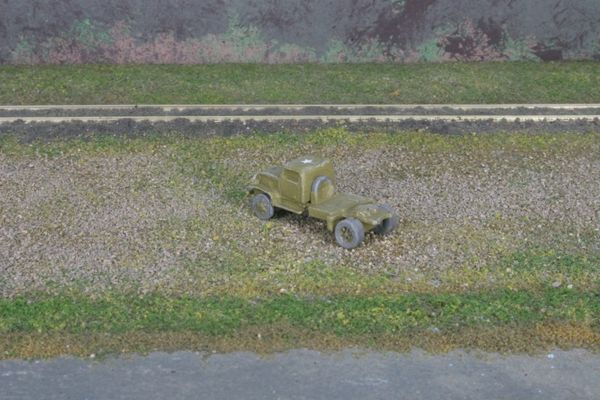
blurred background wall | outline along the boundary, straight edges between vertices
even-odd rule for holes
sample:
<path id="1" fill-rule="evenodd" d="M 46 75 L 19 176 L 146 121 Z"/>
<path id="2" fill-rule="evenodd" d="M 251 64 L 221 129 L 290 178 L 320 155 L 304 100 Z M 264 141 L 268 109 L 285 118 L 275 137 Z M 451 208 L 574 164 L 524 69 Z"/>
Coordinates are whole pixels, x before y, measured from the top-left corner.
<path id="1" fill-rule="evenodd" d="M 523 60 L 600 59 L 600 0 L 44 0 L 0 0 L 0 64 L 67 63 L 203 63 L 246 62 L 250 63 L 429 62 L 460 60 Z"/>

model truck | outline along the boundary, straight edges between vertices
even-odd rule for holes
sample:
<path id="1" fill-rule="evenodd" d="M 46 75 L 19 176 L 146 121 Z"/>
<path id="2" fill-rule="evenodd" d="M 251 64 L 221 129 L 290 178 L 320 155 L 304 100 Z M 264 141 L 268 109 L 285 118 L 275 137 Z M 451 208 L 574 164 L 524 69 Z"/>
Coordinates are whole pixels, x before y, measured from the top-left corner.
<path id="1" fill-rule="evenodd" d="M 303 157 L 290 161 L 282 166 L 274 166 L 254 176 L 248 189 L 251 196 L 251 207 L 257 218 L 267 221 L 274 216 L 276 208 L 298 214 L 302 214 L 325 221 L 329 231 L 333 232 L 337 243 L 344 248 L 351 249 L 360 245 L 365 237 L 365 232 L 372 231 L 377 234 L 387 234 L 394 230 L 398 224 L 398 218 L 387 205 L 377 205 L 373 199 L 355 195 L 336 192 L 334 168 L 330 160 L 318 157 Z"/>

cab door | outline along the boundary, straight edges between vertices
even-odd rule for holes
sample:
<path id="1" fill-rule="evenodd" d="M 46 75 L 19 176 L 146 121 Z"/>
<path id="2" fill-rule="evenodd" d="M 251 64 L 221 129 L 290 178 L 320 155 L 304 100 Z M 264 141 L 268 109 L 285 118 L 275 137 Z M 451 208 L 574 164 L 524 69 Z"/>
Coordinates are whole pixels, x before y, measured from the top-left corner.
<path id="1" fill-rule="evenodd" d="M 287 203 L 291 202 L 300 205 L 302 202 L 302 194 L 301 179 L 300 174 L 292 170 L 285 169 L 281 175 L 280 184 L 280 190 L 282 201 Z"/>

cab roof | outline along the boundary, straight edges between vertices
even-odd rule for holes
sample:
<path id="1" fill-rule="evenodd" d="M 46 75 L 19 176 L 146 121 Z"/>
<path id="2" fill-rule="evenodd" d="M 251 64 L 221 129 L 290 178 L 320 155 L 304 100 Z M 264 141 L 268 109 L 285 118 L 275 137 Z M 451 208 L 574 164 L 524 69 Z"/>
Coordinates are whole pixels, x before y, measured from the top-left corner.
<path id="1" fill-rule="evenodd" d="M 300 173 L 310 170 L 327 166 L 330 162 L 329 160 L 321 157 L 313 156 L 306 156 L 304 157 L 300 157 L 296 159 L 290 161 L 285 164 L 284 168 Z"/>

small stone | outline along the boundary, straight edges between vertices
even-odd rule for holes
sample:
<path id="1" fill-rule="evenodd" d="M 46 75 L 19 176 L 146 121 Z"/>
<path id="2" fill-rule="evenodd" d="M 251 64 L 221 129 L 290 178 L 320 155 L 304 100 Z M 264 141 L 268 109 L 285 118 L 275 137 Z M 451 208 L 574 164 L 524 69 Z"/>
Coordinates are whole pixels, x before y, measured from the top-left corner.
<path id="1" fill-rule="evenodd" d="M 558 281 L 554 281 L 556 282 L 553 282 L 552 286 L 553 288 L 557 288 L 561 287 L 562 283 Z"/>
<path id="2" fill-rule="evenodd" d="M 437 288 L 441 286 L 442 282 L 438 279 L 434 279 L 430 281 L 429 280 L 429 284 L 434 287 Z"/>
<path id="3" fill-rule="evenodd" d="M 573 289 L 573 284 L 570 284 L 566 287 L 569 289 Z"/>
<path id="4" fill-rule="evenodd" d="M 547 358 L 550 359 L 554 359 L 555 357 L 555 355 L 551 353 L 547 355 Z"/>

